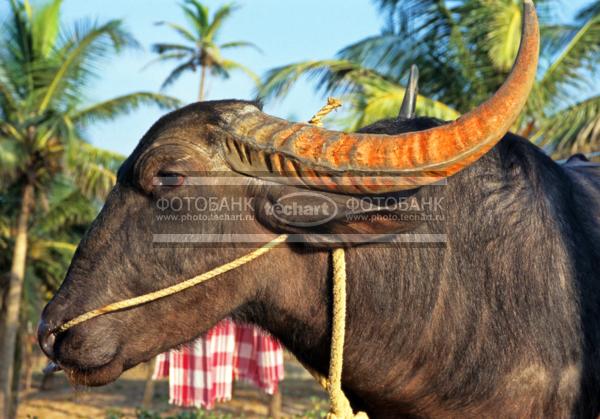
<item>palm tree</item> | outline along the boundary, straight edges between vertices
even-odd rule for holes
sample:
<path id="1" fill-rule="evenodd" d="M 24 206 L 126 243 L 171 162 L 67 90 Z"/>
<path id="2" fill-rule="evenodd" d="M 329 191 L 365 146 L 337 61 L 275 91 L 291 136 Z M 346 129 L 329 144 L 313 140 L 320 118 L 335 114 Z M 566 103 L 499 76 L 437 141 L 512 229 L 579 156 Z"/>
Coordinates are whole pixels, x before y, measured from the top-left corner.
<path id="1" fill-rule="evenodd" d="M 16 373 L 14 382 L 17 386 L 23 380 L 25 389 L 30 388 L 33 357 L 32 347 L 35 340 L 33 327 L 37 322 L 40 310 L 56 291 L 63 279 L 77 245 L 87 227 L 96 215 L 100 207 L 99 201 L 91 200 L 80 192 L 70 180 L 61 175 L 52 181 L 37 207 L 33 209 L 30 220 L 31 229 L 28 231 L 27 266 L 23 287 L 23 294 L 20 312 L 20 324 L 28 327 L 21 327 L 19 332 L 22 349 L 20 355 L 15 358 L 21 362 L 15 365 L 15 371 L 23 370 L 21 381 Z M 2 257 L 0 257 L 0 272 L 8 272 L 11 264 L 10 255 L 14 241 L 9 227 L 20 207 L 18 195 L 9 190 L 0 193 L 0 201 L 2 205 L 0 212 L 0 225 L 8 228 L 0 228 L 0 246 Z M 0 311 L 2 311 L 2 302 L 0 302 Z M 18 391 L 18 387 L 13 388 Z"/>
<path id="2" fill-rule="evenodd" d="M 445 119 L 453 119 L 482 102 L 498 88 L 509 72 L 516 55 L 521 27 L 522 0 L 374 0 L 388 20 L 381 34 L 367 38 L 343 49 L 334 60 L 295 63 L 268 71 L 259 95 L 263 97 L 281 96 L 302 76 L 317 77 L 317 88 L 328 94 L 345 94 L 355 110 L 350 113 L 348 127 L 356 128 L 385 117 L 395 116 L 404 95 L 404 72 L 412 64 L 417 64 L 421 71 L 420 99 L 417 106 L 420 114 Z M 571 25 L 558 24 L 552 19 L 557 0 L 537 0 L 542 24 L 542 53 L 539 77 L 526 110 L 514 129 L 538 142 L 557 156 L 579 151 L 589 151 L 600 144 L 600 123 L 598 115 L 600 96 L 589 97 L 591 77 L 600 60 L 600 2 L 596 1 L 579 14 L 578 21 Z"/>
<path id="3" fill-rule="evenodd" d="M 560 157 L 579 152 L 584 153 L 597 154 L 600 148 L 600 94 L 590 96 L 589 92 L 599 91 L 593 80 L 597 77 L 600 61 L 600 1 L 595 1 L 580 11 L 575 24 L 568 27 L 554 39 L 550 46 L 552 53 L 552 60 L 538 83 L 538 95 L 542 97 L 546 116 L 540 123 L 537 131 L 533 133 L 532 139 L 539 142 Z"/>
<path id="4" fill-rule="evenodd" d="M 24 282 L 23 299 L 20 316 L 35 324 L 42 304 L 50 298 L 60 285 L 77 244 L 86 228 L 100 210 L 100 200 L 91 200 L 73 185 L 73 181 L 60 174 L 47 185 L 43 195 L 38 191 L 38 205 L 32 208 L 28 232 L 27 261 L 27 270 Z M 0 191 L 0 200 L 3 204 L 0 214 L 0 224 L 10 227 L 5 229 L 0 228 L 0 247 L 4 255 L 0 259 L 0 272 L 8 272 L 11 264 L 11 250 L 14 244 L 14 238 L 10 228 L 11 221 L 15 219 L 20 207 L 19 196 L 14 190 Z"/>
<path id="5" fill-rule="evenodd" d="M 208 70 L 214 76 L 228 78 L 231 70 L 241 70 L 257 83 L 259 79 L 253 72 L 240 63 L 223 57 L 221 51 L 235 48 L 246 47 L 258 48 L 252 43 L 245 41 L 237 41 L 218 44 L 217 41 L 224 23 L 238 7 L 233 4 L 226 4 L 216 10 L 211 19 L 208 8 L 198 0 L 185 0 L 181 6 L 190 28 L 185 27 L 175 23 L 167 22 L 159 22 L 158 25 L 167 25 L 183 38 L 185 43 L 180 44 L 162 43 L 157 43 L 152 46 L 153 51 L 160 55 L 155 61 L 168 61 L 173 60 L 179 63 L 164 81 L 161 88 L 164 89 L 173 83 L 185 72 L 190 71 L 195 72 L 200 68 L 200 80 L 198 100 L 202 101 L 205 96 L 205 86 Z"/>
<path id="6" fill-rule="evenodd" d="M 148 103 L 171 109 L 179 103 L 174 99 L 153 93 L 139 92 L 90 105 L 86 100 L 86 90 L 97 75 L 96 68 L 108 55 L 136 45 L 135 40 L 124 29 L 121 21 L 112 20 L 102 24 L 79 22 L 71 29 L 60 24 L 61 0 L 52 0 L 34 9 L 28 0 L 10 0 L 10 16 L 2 24 L 0 43 L 3 47 L 0 51 L 0 189 L 17 198 L 9 279 L 6 285 L 2 343 L 0 347 L 0 416 L 9 417 L 14 355 L 32 219 L 38 207 L 43 204 L 48 186 L 63 173 L 84 196 L 100 198 L 107 192 L 115 180 L 114 172 L 120 160 L 119 156 L 95 148 L 83 140 L 85 128 L 95 121 L 110 120 Z"/>

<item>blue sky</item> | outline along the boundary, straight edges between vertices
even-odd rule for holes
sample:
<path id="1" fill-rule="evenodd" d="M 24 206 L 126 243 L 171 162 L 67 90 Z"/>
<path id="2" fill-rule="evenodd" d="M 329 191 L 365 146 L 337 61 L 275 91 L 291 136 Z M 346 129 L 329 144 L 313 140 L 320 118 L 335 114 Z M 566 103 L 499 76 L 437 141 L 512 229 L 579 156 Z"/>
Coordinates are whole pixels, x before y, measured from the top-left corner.
<path id="1" fill-rule="evenodd" d="M 343 46 L 378 32 L 381 20 L 368 0 L 306 0 L 300 1 L 252 0 L 236 2 L 242 6 L 226 23 L 221 41 L 248 40 L 259 46 L 263 53 L 242 49 L 228 51 L 231 57 L 253 69 L 259 75 L 273 67 L 301 60 L 330 58 Z M 87 15 L 101 19 L 122 18 L 126 21 L 127 27 L 144 47 L 144 51 L 130 51 L 110 61 L 102 70 L 102 81 L 92 88 L 93 100 L 100 100 L 138 90 L 157 91 L 172 68 L 172 64 L 155 64 L 143 70 L 143 66 L 156 57 L 150 50 L 150 45 L 155 42 L 180 41 L 169 28 L 154 25 L 156 21 L 165 20 L 184 23 L 177 1 L 167 0 L 108 0 L 96 1 L 64 0 L 63 15 L 68 22 Z M 94 144 L 129 155 L 143 134 L 164 111 L 151 108 L 145 108 L 113 122 L 96 125 L 87 132 Z M 323 104 L 323 99 L 315 95 L 310 84 L 302 82 L 285 100 L 267 104 L 265 110 L 271 114 L 303 120 L 308 118 Z M 233 98 L 248 99 L 253 97 L 254 83 L 242 73 L 234 73 L 229 80 L 209 79 L 207 99 Z M 182 77 L 164 92 L 189 103 L 196 100 L 200 75 L 191 73 Z M 225 2 L 210 0 L 207 3 L 212 10 Z"/>
<path id="2" fill-rule="evenodd" d="M 383 20 L 369 0 L 239 0 L 240 9 L 227 22 L 220 41 L 249 40 L 262 48 L 262 54 L 252 50 L 230 50 L 231 58 L 243 63 L 260 75 L 270 68 L 302 60 L 332 58 L 337 51 L 348 44 L 379 32 Z M 91 17 L 103 21 L 113 18 L 124 18 L 127 27 L 144 47 L 142 51 L 129 51 L 111 60 L 101 70 L 102 79 L 92 87 L 90 99 L 96 101 L 140 90 L 157 91 L 173 64 L 156 64 L 143 69 L 156 56 L 149 50 L 153 42 L 178 42 L 179 38 L 168 28 L 154 25 L 156 21 L 164 20 L 185 23 L 176 0 L 64 0 L 63 17 L 68 23 L 83 17 Z M 144 133 L 163 112 L 152 108 L 145 108 L 110 123 L 97 124 L 87 132 L 93 144 L 128 155 Z M 296 86 L 288 97 L 281 101 L 268 103 L 265 110 L 274 115 L 301 120 L 309 118 L 323 103 L 323 98 L 314 93 L 311 83 L 303 82 Z M 235 73 L 229 80 L 209 80 L 207 99 L 233 98 L 248 99 L 253 97 L 253 83 L 241 73 Z M 183 76 L 165 92 L 188 103 L 196 100 L 200 75 L 191 73 Z M 565 0 L 558 16 L 568 19 L 577 8 L 589 2 L 585 0 Z M 213 10 L 225 1 L 207 0 L 206 4 Z"/>

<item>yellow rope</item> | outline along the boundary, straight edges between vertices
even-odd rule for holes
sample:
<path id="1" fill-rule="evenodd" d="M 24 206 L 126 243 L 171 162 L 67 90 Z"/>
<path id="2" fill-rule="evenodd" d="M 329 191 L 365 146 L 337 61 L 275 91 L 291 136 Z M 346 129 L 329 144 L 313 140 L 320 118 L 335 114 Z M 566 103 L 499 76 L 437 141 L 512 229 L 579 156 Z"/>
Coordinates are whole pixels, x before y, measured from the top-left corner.
<path id="1" fill-rule="evenodd" d="M 339 248 L 334 250 L 332 254 L 333 266 L 333 311 L 331 348 L 328 383 L 328 391 L 330 402 L 330 411 L 326 418 L 330 419 L 363 418 L 369 418 L 363 411 L 355 415 L 347 398 L 341 387 L 342 372 L 343 366 L 343 354 L 345 334 L 346 302 L 346 271 L 345 252 L 343 248 Z"/>
<path id="2" fill-rule="evenodd" d="M 308 122 L 309 124 L 317 126 L 322 126 L 322 118 L 334 110 L 342 106 L 341 101 L 332 97 L 328 97 L 327 104 L 320 109 Z"/>
<path id="3" fill-rule="evenodd" d="M 76 325 L 104 314 L 129 308 L 160 299 L 173 294 L 177 293 L 194 286 L 248 263 L 266 253 L 287 239 L 287 235 L 284 234 L 279 236 L 270 242 L 255 250 L 241 257 L 207 272 L 172 286 L 136 297 L 119 301 L 88 312 L 76 317 L 59 327 L 55 332 L 63 332 Z"/>
<path id="4" fill-rule="evenodd" d="M 332 332 L 329 377 L 325 377 L 308 367 L 307 368 L 315 378 L 328 392 L 330 401 L 330 411 L 327 416 L 328 419 L 369 418 L 363 411 L 355 415 L 350 404 L 341 387 L 341 381 L 343 365 L 343 353 L 345 333 L 346 303 L 346 282 L 345 253 L 343 248 L 333 250 L 332 254 L 333 270 L 333 309 Z M 235 260 L 192 278 L 172 286 L 136 297 L 119 301 L 91 311 L 78 316 L 60 326 L 56 331 L 58 333 L 63 332 L 79 324 L 104 314 L 137 306 L 169 296 L 187 289 L 248 263 L 268 252 L 278 245 L 286 241 L 288 236 L 284 234 L 257 249 Z M 318 126 L 322 125 L 321 119 L 335 109 L 341 107 L 341 102 L 333 98 L 329 98 L 327 104 L 310 119 L 309 123 Z"/>
<path id="5" fill-rule="evenodd" d="M 369 418 L 363 411 L 355 415 L 347 398 L 341 387 L 343 363 L 343 354 L 345 334 L 346 306 L 346 273 L 345 252 L 343 248 L 339 248 L 332 251 L 333 274 L 333 308 L 332 331 L 330 361 L 328 379 L 311 368 L 307 368 L 319 384 L 327 390 L 330 402 L 330 411 L 327 416 L 328 419 Z M 342 102 L 330 96 L 326 105 L 321 108 L 310 120 L 308 124 L 322 126 L 322 118 L 334 110 L 342 106 Z"/>

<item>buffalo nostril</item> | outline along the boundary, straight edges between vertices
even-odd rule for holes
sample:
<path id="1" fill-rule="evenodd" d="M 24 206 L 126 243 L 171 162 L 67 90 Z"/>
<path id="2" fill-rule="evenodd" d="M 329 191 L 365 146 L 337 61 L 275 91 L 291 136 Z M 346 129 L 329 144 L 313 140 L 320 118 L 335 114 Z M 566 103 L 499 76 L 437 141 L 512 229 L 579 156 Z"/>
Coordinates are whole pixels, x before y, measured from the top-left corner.
<path id="1" fill-rule="evenodd" d="M 38 332 L 38 341 L 40 346 L 42 350 L 50 359 L 54 359 L 54 346 L 56 338 L 55 334 L 53 332 L 49 326 L 48 323 L 43 320 L 39 323 Z"/>

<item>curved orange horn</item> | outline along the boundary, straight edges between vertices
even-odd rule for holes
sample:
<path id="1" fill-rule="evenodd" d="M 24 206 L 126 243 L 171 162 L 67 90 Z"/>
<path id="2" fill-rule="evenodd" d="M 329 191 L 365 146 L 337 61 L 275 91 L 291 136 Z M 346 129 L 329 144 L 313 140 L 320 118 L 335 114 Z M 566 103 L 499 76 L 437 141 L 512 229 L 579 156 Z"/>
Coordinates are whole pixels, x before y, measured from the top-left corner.
<path id="1" fill-rule="evenodd" d="M 307 187 L 346 193 L 381 193 L 409 189 L 441 180 L 467 167 L 489 151 L 509 130 L 524 107 L 535 80 L 539 51 L 539 30 L 536 12 L 532 0 L 524 0 L 523 27 L 520 49 L 512 71 L 500 89 L 487 101 L 472 111 L 450 123 L 424 131 L 390 135 L 359 133 L 348 134 L 324 129 L 305 124 L 293 123 L 267 115 L 259 111 L 245 113 L 230 121 L 230 134 L 225 143 L 225 157 L 235 171 L 263 177 L 265 173 L 282 176 L 286 183 L 299 183 Z"/>

